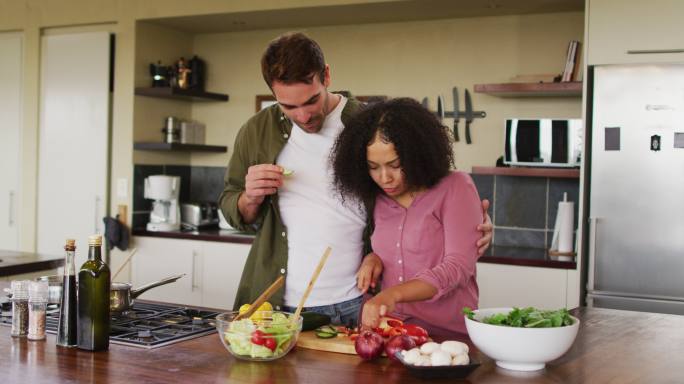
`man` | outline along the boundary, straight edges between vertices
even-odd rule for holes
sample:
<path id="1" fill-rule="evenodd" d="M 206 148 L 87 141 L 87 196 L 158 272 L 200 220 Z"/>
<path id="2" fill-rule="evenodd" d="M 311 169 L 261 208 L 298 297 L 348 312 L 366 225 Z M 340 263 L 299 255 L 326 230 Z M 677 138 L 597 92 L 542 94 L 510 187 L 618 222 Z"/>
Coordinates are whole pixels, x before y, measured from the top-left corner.
<path id="1" fill-rule="evenodd" d="M 330 315 L 334 323 L 355 325 L 362 302 L 361 282 L 357 283 L 355 275 L 365 254 L 370 252 L 369 240 L 371 218 L 352 204 L 343 204 L 332 187 L 328 159 L 331 147 L 345 123 L 362 105 L 352 97 L 329 92 L 330 70 L 317 43 L 301 33 L 288 33 L 270 42 L 261 60 L 262 74 L 278 103 L 257 113 L 239 130 L 225 178 L 225 187 L 219 199 L 225 217 L 233 227 L 256 235 L 245 266 L 234 306 L 250 303 L 280 275 L 286 275 L 285 289 L 278 292 L 270 299 L 276 309 L 290 311 L 297 306 L 320 257 L 328 245 L 333 249 L 306 303 L 307 309 Z M 492 226 L 487 215 L 487 220 L 479 229 L 485 234 L 478 244 L 482 253 L 490 243 Z M 284 169 L 295 171 L 291 176 L 283 176 Z M 489 203 L 484 201 L 485 212 Z"/>

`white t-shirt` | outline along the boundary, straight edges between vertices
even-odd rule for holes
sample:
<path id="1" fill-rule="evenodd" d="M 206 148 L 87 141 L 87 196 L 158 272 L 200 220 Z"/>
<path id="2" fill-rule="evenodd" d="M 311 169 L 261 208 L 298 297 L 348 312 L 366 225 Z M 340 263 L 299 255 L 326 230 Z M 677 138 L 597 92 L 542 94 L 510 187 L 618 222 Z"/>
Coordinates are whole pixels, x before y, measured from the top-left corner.
<path id="1" fill-rule="evenodd" d="M 326 247 L 330 246 L 332 251 L 315 284 L 305 304 L 306 307 L 336 304 L 362 295 L 356 286 L 355 275 L 362 259 L 363 244 L 362 237 L 365 224 L 365 213 L 351 204 L 343 205 L 332 186 L 332 171 L 329 160 L 330 151 L 338 135 L 344 127 L 340 115 L 348 99 L 342 97 L 334 110 L 327 115 L 319 133 L 307 133 L 294 123 L 291 135 L 278 157 L 277 164 L 294 171 L 293 175 L 284 178 L 284 185 L 279 188 L 279 206 L 288 242 L 288 261 L 284 300 L 287 306 L 297 306 Z"/>

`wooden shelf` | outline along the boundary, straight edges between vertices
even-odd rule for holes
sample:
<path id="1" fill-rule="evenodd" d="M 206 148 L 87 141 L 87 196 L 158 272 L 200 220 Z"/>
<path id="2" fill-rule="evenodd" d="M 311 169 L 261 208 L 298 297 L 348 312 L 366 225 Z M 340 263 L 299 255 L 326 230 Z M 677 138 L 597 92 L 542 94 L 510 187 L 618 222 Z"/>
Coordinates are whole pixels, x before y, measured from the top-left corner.
<path id="1" fill-rule="evenodd" d="M 522 167 L 491 167 L 473 166 L 471 174 L 488 175 L 517 176 L 530 177 L 568 178 L 580 178 L 580 170 L 575 168 L 544 168 Z"/>
<path id="2" fill-rule="evenodd" d="M 580 97 L 582 93 L 582 82 L 555 82 L 553 83 L 512 83 L 490 84 L 474 84 L 474 91 L 480 93 L 485 93 L 493 96 L 504 97 L 546 97 L 550 96 L 555 97 Z"/>
<path id="3" fill-rule="evenodd" d="M 134 149 L 137 150 L 164 151 L 207 152 L 223 153 L 227 152 L 227 146 L 204 145 L 196 144 L 167 143 L 159 142 L 140 142 L 138 143 L 134 143 Z"/>
<path id="4" fill-rule="evenodd" d="M 151 97 L 163 98 L 188 101 L 228 101 L 230 97 L 226 94 L 214 93 L 197 90 L 166 87 L 138 87 L 134 90 L 136 95 Z"/>

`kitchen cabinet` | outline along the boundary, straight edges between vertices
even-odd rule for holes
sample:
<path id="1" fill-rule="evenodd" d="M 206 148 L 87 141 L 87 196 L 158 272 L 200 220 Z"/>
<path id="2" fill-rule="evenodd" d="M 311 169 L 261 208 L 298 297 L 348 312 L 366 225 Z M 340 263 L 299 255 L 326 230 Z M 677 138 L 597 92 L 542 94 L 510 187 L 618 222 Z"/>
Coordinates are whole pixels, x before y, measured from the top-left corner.
<path id="1" fill-rule="evenodd" d="M 506 307 L 523 307 L 532 306 L 544 309 L 554 309 L 563 308 L 568 305 L 567 291 L 568 283 L 568 271 L 561 269 L 541 268 L 482 263 L 477 263 L 477 280 L 479 288 L 479 308 Z"/>
<path id="2" fill-rule="evenodd" d="M 2 116 L 2 126 L 0 130 L 0 181 L 0 249 L 11 250 L 17 250 L 19 246 L 19 199 L 21 195 L 19 191 L 21 166 L 19 153 L 22 115 L 22 66 L 23 48 L 22 35 L 17 33 L 0 33 L 0 116 Z"/>
<path id="3" fill-rule="evenodd" d="M 77 239 L 76 265 L 80 266 L 87 259 L 86 241 L 89 235 L 104 232 L 102 218 L 107 215 L 110 123 L 110 55 L 112 51 L 110 33 L 106 31 L 60 34 L 56 32 L 41 36 L 41 77 L 39 131 L 37 223 L 37 252 L 48 254 L 61 253 L 65 238 Z"/>
<path id="4" fill-rule="evenodd" d="M 136 237 L 137 253 L 133 259 L 132 282 L 135 287 L 176 274 L 186 273 L 186 276 L 173 283 L 152 289 L 144 294 L 144 299 L 189 305 L 199 305 L 212 308 L 231 309 L 233 304 L 244 265 L 251 246 L 247 244 L 238 244 L 145 237 Z"/>
<path id="5" fill-rule="evenodd" d="M 684 41 L 682 37 L 681 15 L 684 14 L 684 3 L 680 0 L 587 0 L 587 7 L 587 61 L 588 65 L 607 64 L 642 63 L 665 62 L 680 62 L 684 60 Z"/>

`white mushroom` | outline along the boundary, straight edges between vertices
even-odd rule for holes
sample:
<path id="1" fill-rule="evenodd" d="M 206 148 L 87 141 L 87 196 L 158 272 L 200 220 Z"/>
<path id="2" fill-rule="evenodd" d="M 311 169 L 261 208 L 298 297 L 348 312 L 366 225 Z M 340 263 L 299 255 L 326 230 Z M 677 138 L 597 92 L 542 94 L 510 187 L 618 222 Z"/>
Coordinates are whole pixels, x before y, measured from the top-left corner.
<path id="1" fill-rule="evenodd" d="M 466 353 L 461 353 L 463 354 L 459 354 L 454 357 L 451 364 L 454 365 L 465 365 L 469 364 L 470 360 L 469 359 L 469 355 Z"/>
<path id="2" fill-rule="evenodd" d="M 406 351 L 407 350 L 402 351 L 403 356 L 406 363 L 416 365 L 416 364 L 420 359 L 421 355 L 420 350 L 419 348 L 413 348 L 413 349 Z"/>
<path id="3" fill-rule="evenodd" d="M 430 357 L 432 366 L 444 366 L 451 365 L 452 359 L 451 360 L 451 355 L 447 352 L 441 350 L 437 350 L 432 353 Z"/>
<path id="4" fill-rule="evenodd" d="M 428 342 L 423 344 L 420 348 L 421 353 L 424 354 L 429 355 L 436 351 L 440 349 L 440 345 L 438 343 L 432 342 Z"/>
<path id="5" fill-rule="evenodd" d="M 414 365 L 419 366 L 430 366 L 431 364 L 431 359 L 429 355 L 421 355 L 423 354 L 419 355 L 418 360 Z"/>
<path id="6" fill-rule="evenodd" d="M 445 341 L 440 345 L 441 350 L 448 352 L 453 357 L 463 353 L 467 354 L 469 352 L 469 348 L 467 344 L 457 341 Z"/>

